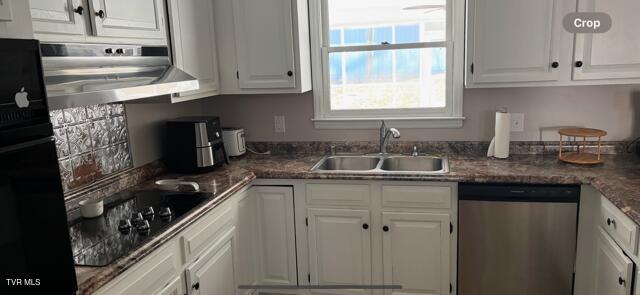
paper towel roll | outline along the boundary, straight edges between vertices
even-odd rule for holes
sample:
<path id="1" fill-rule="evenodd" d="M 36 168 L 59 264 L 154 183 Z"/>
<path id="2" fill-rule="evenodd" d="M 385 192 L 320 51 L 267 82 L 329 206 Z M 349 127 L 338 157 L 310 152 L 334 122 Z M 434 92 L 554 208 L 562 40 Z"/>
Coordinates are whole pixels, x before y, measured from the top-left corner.
<path id="1" fill-rule="evenodd" d="M 491 157 L 502 158 L 508 158 L 509 156 L 510 133 L 511 117 L 509 113 L 500 112 L 496 112 L 495 127 L 495 135 L 490 145 L 487 156 Z"/>

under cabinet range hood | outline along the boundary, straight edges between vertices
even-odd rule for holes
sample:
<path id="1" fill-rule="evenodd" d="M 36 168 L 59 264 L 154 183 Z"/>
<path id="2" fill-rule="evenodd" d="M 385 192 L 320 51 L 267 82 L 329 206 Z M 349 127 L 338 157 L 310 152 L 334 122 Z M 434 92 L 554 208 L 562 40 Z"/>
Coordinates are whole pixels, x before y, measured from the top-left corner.
<path id="1" fill-rule="evenodd" d="M 50 110 L 107 103 L 126 101 L 195 90 L 199 89 L 198 79 L 171 65 L 169 49 L 165 46 L 112 45 L 100 44 L 69 44 L 41 44 L 41 48 L 46 88 Z"/>

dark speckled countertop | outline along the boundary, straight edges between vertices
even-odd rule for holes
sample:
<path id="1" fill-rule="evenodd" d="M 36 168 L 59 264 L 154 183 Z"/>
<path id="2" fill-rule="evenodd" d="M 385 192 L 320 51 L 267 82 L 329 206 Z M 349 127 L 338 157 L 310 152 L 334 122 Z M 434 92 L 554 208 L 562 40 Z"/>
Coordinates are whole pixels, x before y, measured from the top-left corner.
<path id="1" fill-rule="evenodd" d="M 100 288 L 193 223 L 199 218 L 217 206 L 234 193 L 249 185 L 254 178 L 285 179 L 319 179 L 428 181 L 516 183 L 557 184 L 591 184 L 609 199 L 636 223 L 640 224 L 640 158 L 632 155 L 604 155 L 605 163 L 597 166 L 578 166 L 559 162 L 555 155 L 515 155 L 506 160 L 491 159 L 480 156 L 449 155 L 450 173 L 435 175 L 400 175 L 317 173 L 310 173 L 310 169 L 323 155 L 249 155 L 233 160 L 230 165 L 210 173 L 195 175 L 186 175 L 167 174 L 155 178 L 181 178 L 199 183 L 202 191 L 216 192 L 216 197 L 193 210 L 187 217 L 152 239 L 148 243 L 126 256 L 105 267 L 77 267 L 79 290 L 78 294 L 89 294 Z M 152 188 L 154 180 L 151 180 L 129 189 L 142 190 Z"/>
<path id="2" fill-rule="evenodd" d="M 450 173 L 435 175 L 397 175 L 361 174 L 347 175 L 339 173 L 313 173 L 309 170 L 323 155 L 300 155 L 290 156 L 286 155 L 270 156 L 249 155 L 233 161 L 233 165 L 242 167 L 253 172 L 257 178 L 296 179 L 337 179 L 382 180 L 431 181 L 470 182 L 485 183 L 524 183 L 547 184 L 591 184 L 635 222 L 640 224 L 640 157 L 633 155 L 604 155 L 605 164 L 591 166 L 582 166 L 564 163 L 557 160 L 557 155 L 545 154 L 537 155 L 513 155 L 507 160 L 486 158 L 482 156 L 454 155 L 449 155 Z"/>

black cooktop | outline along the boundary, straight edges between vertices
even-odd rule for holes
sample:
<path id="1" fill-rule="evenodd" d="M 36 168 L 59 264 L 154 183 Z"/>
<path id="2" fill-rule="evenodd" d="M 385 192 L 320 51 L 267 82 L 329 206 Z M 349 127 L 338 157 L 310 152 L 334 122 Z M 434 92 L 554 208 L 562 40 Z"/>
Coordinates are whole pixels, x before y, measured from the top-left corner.
<path id="1" fill-rule="evenodd" d="M 96 218 L 87 219 L 80 217 L 71 222 L 70 232 L 76 265 L 87 266 L 105 266 L 134 250 L 151 238 L 179 220 L 188 212 L 206 200 L 212 198 L 215 194 L 196 192 L 191 193 L 160 191 L 140 191 L 120 193 L 106 200 L 104 214 Z"/>

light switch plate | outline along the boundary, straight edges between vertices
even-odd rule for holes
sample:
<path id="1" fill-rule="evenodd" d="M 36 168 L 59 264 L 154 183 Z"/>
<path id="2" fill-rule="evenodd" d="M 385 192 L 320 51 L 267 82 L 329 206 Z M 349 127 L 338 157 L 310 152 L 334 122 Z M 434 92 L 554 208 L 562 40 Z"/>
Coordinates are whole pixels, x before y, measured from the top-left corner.
<path id="1" fill-rule="evenodd" d="M 11 1 L 12 0 L 0 0 L 0 21 L 12 21 Z"/>
<path id="2" fill-rule="evenodd" d="M 523 132 L 524 130 L 524 114 L 522 113 L 512 113 L 511 116 L 511 132 Z"/>
<path id="3" fill-rule="evenodd" d="M 281 115 L 274 117 L 274 129 L 275 133 L 285 133 L 286 131 L 285 116 Z"/>

